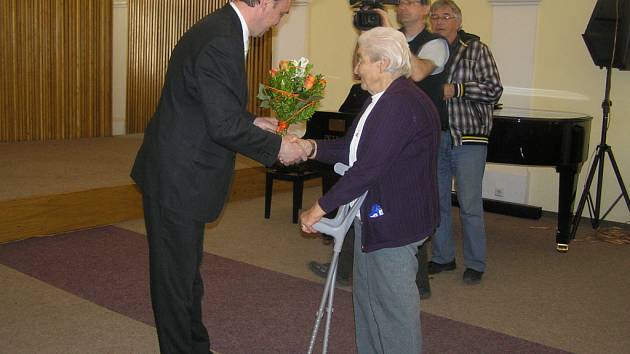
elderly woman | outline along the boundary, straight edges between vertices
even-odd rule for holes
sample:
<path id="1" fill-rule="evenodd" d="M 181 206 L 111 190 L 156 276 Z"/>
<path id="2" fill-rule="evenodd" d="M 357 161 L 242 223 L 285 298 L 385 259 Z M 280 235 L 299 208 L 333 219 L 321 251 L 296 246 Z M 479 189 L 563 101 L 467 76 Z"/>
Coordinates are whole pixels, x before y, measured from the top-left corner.
<path id="1" fill-rule="evenodd" d="M 341 205 L 348 203 L 368 191 L 355 224 L 355 247 L 353 292 L 356 332 L 356 342 L 359 353 L 421 353 L 420 301 L 415 279 L 418 266 L 416 258 L 418 247 L 434 232 L 439 220 L 436 169 L 440 126 L 438 114 L 430 100 L 408 77 L 410 73 L 410 53 L 404 35 L 392 28 L 378 27 L 361 34 L 358 41 L 358 60 L 353 71 L 360 77 L 362 88 L 371 95 L 346 136 L 336 140 L 301 141 L 310 158 L 332 164 L 340 162 L 351 166 L 345 175 L 313 206 L 301 214 L 302 231 L 315 232 L 313 226 L 322 216 Z"/>

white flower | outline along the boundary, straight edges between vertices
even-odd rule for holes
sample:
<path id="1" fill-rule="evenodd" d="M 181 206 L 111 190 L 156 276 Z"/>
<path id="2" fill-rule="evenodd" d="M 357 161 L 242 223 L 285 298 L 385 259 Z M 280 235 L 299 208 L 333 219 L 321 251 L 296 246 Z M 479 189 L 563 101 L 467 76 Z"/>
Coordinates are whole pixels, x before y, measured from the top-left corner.
<path id="1" fill-rule="evenodd" d="M 309 61 L 306 57 L 302 57 L 298 60 L 292 60 L 291 62 L 293 66 L 297 68 L 296 71 L 296 77 L 304 77 L 305 75 L 305 71 L 307 64 L 308 66 Z"/>

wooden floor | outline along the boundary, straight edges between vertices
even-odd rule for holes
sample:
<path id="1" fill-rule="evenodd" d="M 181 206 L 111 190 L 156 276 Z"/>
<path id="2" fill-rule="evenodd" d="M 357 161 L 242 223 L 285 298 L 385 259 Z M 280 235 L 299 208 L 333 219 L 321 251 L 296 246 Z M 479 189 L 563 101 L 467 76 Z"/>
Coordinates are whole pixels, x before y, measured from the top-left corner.
<path id="1" fill-rule="evenodd" d="M 0 188 L 0 243 L 111 224 L 142 217 L 141 195 L 129 176 L 134 157 L 141 142 L 141 134 L 128 136 L 62 141 L 0 144 L 0 178 L 3 182 Z M 235 176 L 230 196 L 231 201 L 264 196 L 265 168 L 256 162 L 238 155 Z M 274 183 L 274 191 L 289 190 L 292 186 L 287 182 Z M 319 180 L 306 181 L 307 186 L 318 185 Z"/>

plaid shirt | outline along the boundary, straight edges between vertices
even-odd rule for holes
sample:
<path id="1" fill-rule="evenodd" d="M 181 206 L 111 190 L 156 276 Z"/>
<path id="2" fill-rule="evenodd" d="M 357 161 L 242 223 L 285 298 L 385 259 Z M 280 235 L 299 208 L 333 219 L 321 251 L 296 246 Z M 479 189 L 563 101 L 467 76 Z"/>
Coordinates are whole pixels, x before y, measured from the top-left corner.
<path id="1" fill-rule="evenodd" d="M 493 105 L 498 102 L 503 91 L 495 61 L 488 47 L 477 36 L 460 31 L 457 40 L 459 44 L 455 53 L 451 53 L 452 59 L 449 66 L 447 82 L 455 85 L 454 97 L 447 101 L 447 106 L 450 130 L 455 146 L 466 144 L 487 144 L 492 127 Z"/>

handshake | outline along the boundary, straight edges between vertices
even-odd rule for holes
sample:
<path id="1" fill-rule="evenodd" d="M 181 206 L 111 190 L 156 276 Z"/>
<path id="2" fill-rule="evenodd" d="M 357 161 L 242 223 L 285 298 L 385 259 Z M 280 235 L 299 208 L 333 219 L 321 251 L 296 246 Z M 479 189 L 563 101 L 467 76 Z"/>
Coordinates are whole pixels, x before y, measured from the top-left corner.
<path id="1" fill-rule="evenodd" d="M 301 139 L 294 135 L 289 134 L 282 137 L 282 144 L 278 155 L 278 159 L 282 164 L 287 166 L 290 165 L 305 161 L 309 158 L 315 157 L 316 149 L 316 143 L 312 140 L 307 140 Z"/>
<path id="2" fill-rule="evenodd" d="M 278 155 L 278 159 L 282 164 L 287 166 L 299 163 L 315 156 L 316 150 L 316 143 L 312 140 L 307 140 L 301 139 L 294 135 L 289 134 L 282 137 L 281 147 Z M 278 122 L 275 118 L 267 117 L 259 117 L 254 120 L 254 124 L 259 128 L 270 132 L 275 133 Z"/>

